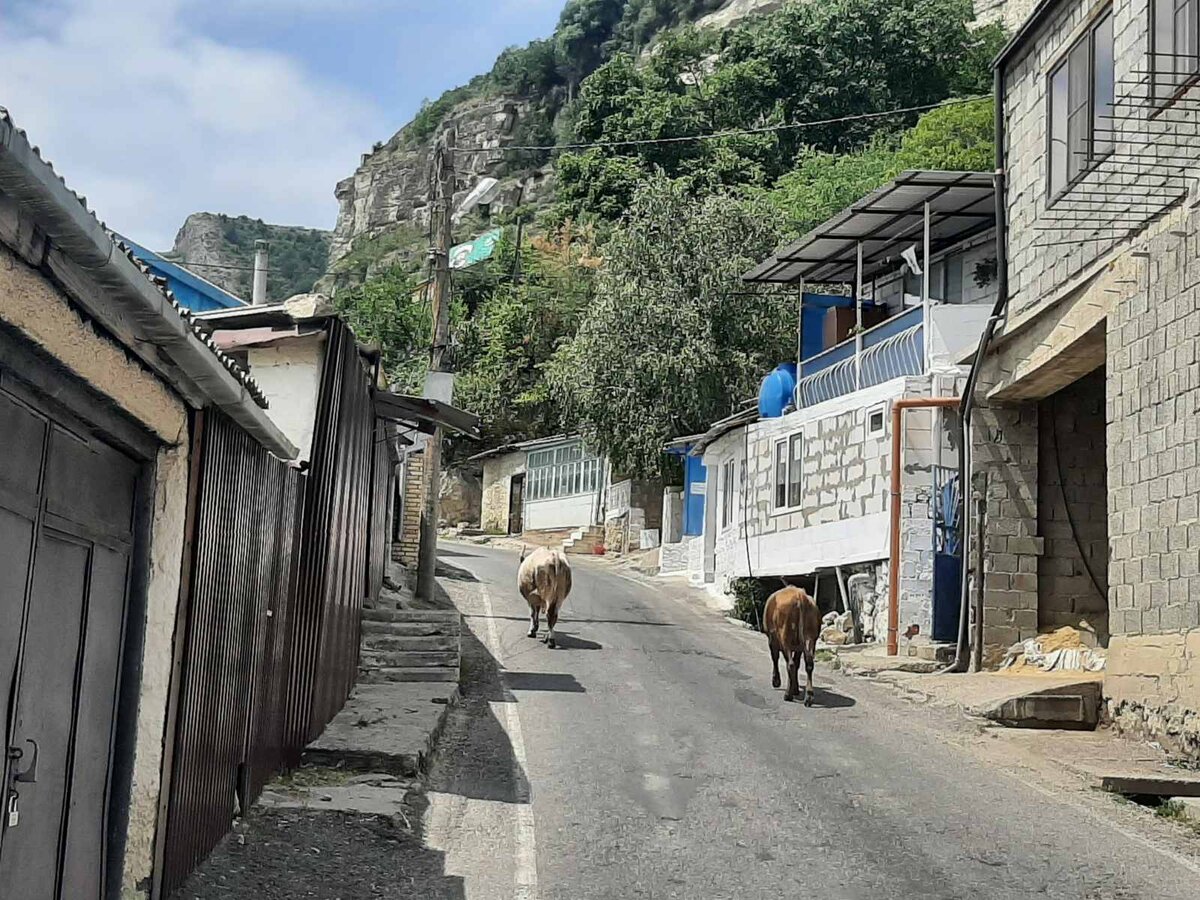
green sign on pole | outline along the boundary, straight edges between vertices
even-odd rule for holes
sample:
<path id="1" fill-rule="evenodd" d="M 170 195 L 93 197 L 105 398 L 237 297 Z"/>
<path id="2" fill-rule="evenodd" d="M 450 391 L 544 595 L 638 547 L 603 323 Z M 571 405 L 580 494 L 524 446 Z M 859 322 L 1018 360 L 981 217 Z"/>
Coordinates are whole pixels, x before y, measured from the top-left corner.
<path id="1" fill-rule="evenodd" d="M 471 241 L 457 245 L 451 248 L 449 254 L 449 265 L 451 269 L 464 269 L 490 258 L 502 234 L 502 229 L 497 228 L 480 235 Z"/>

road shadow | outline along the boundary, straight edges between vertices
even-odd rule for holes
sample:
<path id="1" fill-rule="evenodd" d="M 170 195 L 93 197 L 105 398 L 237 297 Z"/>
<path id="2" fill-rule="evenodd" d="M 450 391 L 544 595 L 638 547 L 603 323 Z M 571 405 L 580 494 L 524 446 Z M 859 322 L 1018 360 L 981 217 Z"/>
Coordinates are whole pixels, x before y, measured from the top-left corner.
<path id="1" fill-rule="evenodd" d="M 501 680 L 501 668 L 475 630 L 486 626 L 481 616 L 473 623 L 465 618 L 460 635 L 461 664 L 459 688 L 462 700 L 450 711 L 435 752 L 428 783 L 431 790 L 468 798 L 516 804 L 529 803 L 530 789 L 527 776 L 515 755 L 506 725 L 496 716 L 505 704 L 515 703 L 516 699 Z"/>
<path id="2" fill-rule="evenodd" d="M 439 559 L 436 568 L 436 576 L 440 578 L 445 578 L 456 581 L 475 582 L 480 581 L 474 574 L 466 569 L 462 568 L 446 563 Z"/>
<path id="3" fill-rule="evenodd" d="M 417 829 L 409 829 L 396 817 L 340 812 L 265 808 L 256 805 L 236 833 L 229 833 L 211 854 L 170 897 L 176 900 L 224 900 L 253 897 L 259 900 L 290 900 L 297 897 L 332 898 L 379 898 L 383 900 L 465 900 L 464 878 L 445 874 L 445 854 L 423 845 L 417 811 L 408 817 Z"/>
<path id="4" fill-rule="evenodd" d="M 600 643 L 579 637 L 573 634 L 556 630 L 555 635 L 556 643 L 558 649 L 572 650 L 599 650 L 604 648 Z"/>
<path id="5" fill-rule="evenodd" d="M 455 558 L 479 558 L 480 554 L 466 552 L 459 550 L 452 550 L 439 547 L 437 551 L 437 555 L 439 559 L 444 557 Z"/>
<path id="6" fill-rule="evenodd" d="M 616 619 L 581 618 L 569 615 L 560 621 L 583 624 L 606 624 L 640 626 L 667 627 L 679 627 L 673 623 Z M 516 621 L 529 622 L 529 617 L 523 616 L 493 615 L 494 620 Z M 478 614 L 464 614 L 464 619 L 485 619 L 488 617 Z"/>
<path id="7" fill-rule="evenodd" d="M 854 698 L 825 688 L 814 687 L 814 706 L 833 709 L 854 707 L 857 703 Z"/>
<path id="8" fill-rule="evenodd" d="M 511 691 L 538 691 L 572 693 L 585 693 L 586 689 L 582 686 L 574 676 L 568 673 L 551 673 L 507 671 L 503 674 L 505 683 Z"/>

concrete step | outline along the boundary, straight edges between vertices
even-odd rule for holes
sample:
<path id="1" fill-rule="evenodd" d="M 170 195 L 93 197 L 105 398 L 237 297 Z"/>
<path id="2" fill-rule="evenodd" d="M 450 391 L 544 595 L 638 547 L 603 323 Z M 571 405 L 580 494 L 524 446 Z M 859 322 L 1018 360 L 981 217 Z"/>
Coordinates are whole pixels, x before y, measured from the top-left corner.
<path id="1" fill-rule="evenodd" d="M 459 654 L 457 649 L 445 651 L 364 651 L 360 654 L 360 667 L 367 668 L 447 666 L 458 666 Z"/>
<path id="2" fill-rule="evenodd" d="M 361 623 L 364 639 L 375 636 L 410 637 L 435 636 L 457 636 L 460 632 L 459 624 L 455 622 L 395 622 L 365 621 Z"/>
<path id="3" fill-rule="evenodd" d="M 436 634 L 417 635 L 365 634 L 362 644 L 364 651 L 459 651 L 459 638 L 457 634 Z"/>
<path id="4" fill-rule="evenodd" d="M 399 609 L 363 609 L 362 614 L 362 622 L 401 622 L 405 623 L 424 622 L 452 622 L 457 624 L 459 620 L 459 613 L 455 610 L 421 610 Z"/>
<path id="5" fill-rule="evenodd" d="M 394 682 L 458 682 L 459 670 L 456 665 L 437 667 L 432 666 L 418 667 L 392 667 L 376 669 L 359 669 L 358 684 L 378 684 Z"/>

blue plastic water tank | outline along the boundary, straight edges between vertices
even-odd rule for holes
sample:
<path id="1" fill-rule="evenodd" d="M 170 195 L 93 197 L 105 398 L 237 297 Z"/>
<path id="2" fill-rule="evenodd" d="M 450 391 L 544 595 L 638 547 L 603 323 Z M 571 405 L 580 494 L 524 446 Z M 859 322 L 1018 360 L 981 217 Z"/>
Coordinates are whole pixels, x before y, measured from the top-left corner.
<path id="1" fill-rule="evenodd" d="M 785 408 L 791 404 L 796 385 L 797 368 L 794 363 L 783 363 L 762 379 L 758 401 L 758 410 L 761 418 L 773 418 L 782 416 Z"/>

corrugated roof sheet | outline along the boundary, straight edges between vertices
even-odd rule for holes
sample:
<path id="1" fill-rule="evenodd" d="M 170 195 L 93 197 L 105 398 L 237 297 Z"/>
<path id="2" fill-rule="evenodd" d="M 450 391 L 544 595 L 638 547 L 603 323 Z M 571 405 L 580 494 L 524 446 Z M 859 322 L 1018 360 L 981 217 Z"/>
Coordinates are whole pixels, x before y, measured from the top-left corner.
<path id="1" fill-rule="evenodd" d="M 42 156 L 40 148 L 30 142 L 27 134 L 12 119 L 7 109 L 0 105 L 0 118 L 28 143 L 35 156 L 79 203 L 89 217 L 102 227 L 113 243 L 162 294 L 170 306 L 188 326 L 192 332 L 213 354 L 230 373 L 246 390 L 258 405 L 265 409 L 268 404 L 262 391 L 246 370 L 235 360 L 217 348 L 206 330 L 199 325 L 192 314 L 180 304 L 166 285 L 166 280 L 156 276 L 106 224 L 100 220 L 94 211 L 88 206 L 86 197 L 71 189 L 66 183 L 64 177 L 55 170 L 53 164 Z"/>

